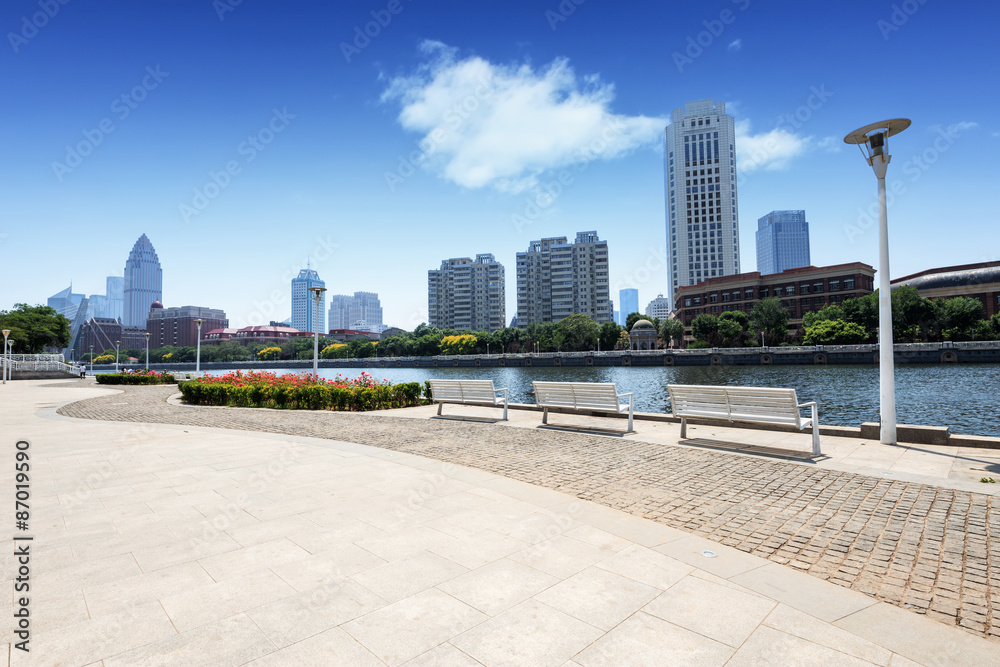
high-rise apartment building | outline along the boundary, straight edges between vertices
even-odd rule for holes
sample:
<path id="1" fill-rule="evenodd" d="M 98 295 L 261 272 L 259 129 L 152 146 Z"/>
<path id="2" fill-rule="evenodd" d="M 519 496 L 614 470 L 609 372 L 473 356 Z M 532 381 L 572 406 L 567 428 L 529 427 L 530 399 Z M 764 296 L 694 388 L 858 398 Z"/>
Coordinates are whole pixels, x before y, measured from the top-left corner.
<path id="1" fill-rule="evenodd" d="M 474 331 L 492 331 L 503 329 L 506 323 L 505 308 L 505 270 L 502 264 L 498 263 L 492 253 L 477 254 L 474 261 L 469 258 L 453 258 L 442 261 L 440 268 L 428 271 L 428 323 L 435 327 Z"/>
<path id="2" fill-rule="evenodd" d="M 634 288 L 619 289 L 619 312 L 623 313 L 623 318 L 634 312 L 639 312 L 639 305 L 638 290 Z"/>
<path id="3" fill-rule="evenodd" d="M 599 239 L 596 231 L 577 232 L 575 243 L 569 243 L 566 237 L 553 237 L 531 242 L 527 251 L 517 253 L 516 259 L 518 326 L 523 328 L 534 322 L 557 322 L 575 313 L 587 314 L 599 323 L 611 321 L 612 311 L 609 288 L 608 249 L 607 242 Z"/>
<path id="4" fill-rule="evenodd" d="M 143 233 L 133 246 L 125 265 L 123 283 L 123 302 L 122 324 L 127 327 L 145 327 L 151 304 L 162 299 L 162 271 L 158 257 L 148 237 Z"/>
<path id="5" fill-rule="evenodd" d="M 757 270 L 761 275 L 776 274 L 786 270 L 810 265 L 809 229 L 804 210 L 775 210 L 758 219 L 758 228 L 756 232 L 756 248 Z"/>
<path id="6" fill-rule="evenodd" d="M 325 304 L 325 292 L 321 293 L 318 311 L 314 294 L 308 290 L 314 287 L 325 287 L 325 282 L 320 279 L 317 272 L 309 268 L 301 270 L 296 278 L 291 280 L 291 297 L 292 309 L 291 320 L 292 328 L 305 332 L 326 331 L 325 322 L 326 309 Z"/>
<path id="7" fill-rule="evenodd" d="M 731 275 L 740 273 L 734 118 L 725 113 L 725 103 L 702 100 L 689 103 L 673 111 L 671 124 L 666 127 L 665 172 L 667 246 L 670 250 L 668 282 L 670 298 L 674 297 L 679 287 L 693 285 L 712 277 Z"/>

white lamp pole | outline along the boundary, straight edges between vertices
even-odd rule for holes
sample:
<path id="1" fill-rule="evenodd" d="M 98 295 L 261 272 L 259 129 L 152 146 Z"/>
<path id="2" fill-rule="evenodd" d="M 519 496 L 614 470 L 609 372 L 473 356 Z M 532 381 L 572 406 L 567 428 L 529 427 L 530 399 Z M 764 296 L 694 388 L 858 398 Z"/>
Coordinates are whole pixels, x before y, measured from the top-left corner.
<path id="1" fill-rule="evenodd" d="M 117 374 L 119 371 L 119 351 L 120 341 L 116 341 L 115 344 L 116 351 L 115 360 L 115 373 Z"/>
<path id="2" fill-rule="evenodd" d="M 146 359 L 145 368 L 147 372 L 149 369 L 149 342 L 150 334 L 148 331 L 145 333 L 146 347 Z"/>
<path id="3" fill-rule="evenodd" d="M 200 333 L 203 322 L 204 321 L 200 318 L 196 320 L 197 329 L 196 368 L 196 373 L 200 373 Z"/>
<path id="4" fill-rule="evenodd" d="M 9 329 L 3 329 L 2 332 L 4 337 L 3 362 L 3 384 L 6 384 L 7 379 L 9 362 L 8 358 L 7 349 L 7 342 L 10 331 Z"/>
<path id="5" fill-rule="evenodd" d="M 878 181 L 879 225 L 879 339 L 880 389 L 880 443 L 893 445 L 897 443 L 896 428 L 896 413 L 894 383 L 894 350 L 892 324 L 885 175 L 892 156 L 888 153 L 887 138 L 907 129 L 911 122 L 909 119 L 892 119 L 867 125 L 847 135 L 844 139 L 845 143 L 858 145 L 867 163 L 872 167 Z"/>
<path id="6" fill-rule="evenodd" d="M 91 375 L 94 375 L 93 365 L 94 365 L 93 347 L 92 343 L 89 347 L 90 349 L 90 357 Z"/>
<path id="7" fill-rule="evenodd" d="M 319 323 L 321 314 L 321 310 L 320 306 L 323 293 L 327 288 L 319 286 L 308 288 L 314 295 L 316 306 L 316 312 L 313 325 L 314 331 L 314 347 L 313 374 L 318 376 L 318 359 L 319 351 L 318 347 L 319 331 Z"/>

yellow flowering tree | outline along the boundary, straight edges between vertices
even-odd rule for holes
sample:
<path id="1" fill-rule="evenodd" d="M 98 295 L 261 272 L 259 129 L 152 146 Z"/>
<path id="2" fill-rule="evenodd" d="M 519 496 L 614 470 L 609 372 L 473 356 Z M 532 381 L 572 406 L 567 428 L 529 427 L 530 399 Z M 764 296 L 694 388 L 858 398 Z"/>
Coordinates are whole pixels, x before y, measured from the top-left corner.
<path id="1" fill-rule="evenodd" d="M 462 335 L 445 336 L 441 339 L 440 346 L 441 353 L 445 355 L 458 355 L 469 354 L 475 347 L 478 338 L 474 335 L 466 334 Z"/>
<path id="2" fill-rule="evenodd" d="M 345 358 L 347 355 L 349 346 L 345 343 L 334 343 L 324 347 L 321 351 L 321 357 L 325 359 L 338 358 Z"/>
<path id="3" fill-rule="evenodd" d="M 278 358 L 281 353 L 281 348 L 277 346 L 273 346 L 262 349 L 256 353 L 259 360 L 273 360 Z"/>
<path id="4" fill-rule="evenodd" d="M 104 354 L 106 355 L 97 356 L 93 361 L 94 364 L 107 364 L 115 362 L 115 356 L 111 354 Z"/>

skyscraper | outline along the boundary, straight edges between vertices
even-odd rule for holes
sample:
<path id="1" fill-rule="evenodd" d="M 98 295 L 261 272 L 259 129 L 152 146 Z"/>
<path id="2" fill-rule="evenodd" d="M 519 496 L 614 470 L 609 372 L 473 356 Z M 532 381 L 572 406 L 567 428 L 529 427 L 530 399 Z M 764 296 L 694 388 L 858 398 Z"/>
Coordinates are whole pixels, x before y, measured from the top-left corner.
<path id="1" fill-rule="evenodd" d="M 47 305 L 55 310 L 57 314 L 63 315 L 72 322 L 76 315 L 78 309 L 85 298 L 85 294 L 72 293 L 72 283 L 70 286 L 48 298 Z"/>
<path id="2" fill-rule="evenodd" d="M 325 282 L 320 279 L 317 272 L 309 268 L 301 270 L 296 278 L 291 280 L 291 293 L 292 311 L 291 320 L 292 328 L 306 332 L 326 332 L 325 321 L 325 291 L 322 295 L 319 306 L 319 318 L 317 323 L 317 308 L 314 294 L 308 290 L 313 287 L 325 287 Z M 318 329 L 313 327 L 318 325 Z"/>
<path id="3" fill-rule="evenodd" d="M 611 321 L 612 311 L 608 279 L 608 244 L 599 239 L 596 231 L 577 232 L 575 243 L 569 244 L 566 237 L 544 238 L 530 243 L 527 251 L 516 253 L 518 326 L 523 328 L 534 322 L 557 322 L 575 313 L 589 314 L 597 323 Z"/>
<path id="4" fill-rule="evenodd" d="M 670 250 L 669 293 L 672 300 L 679 286 L 693 285 L 711 277 L 740 273 L 734 118 L 725 113 L 725 103 L 711 100 L 699 100 L 672 111 L 672 123 L 666 127 L 665 172 L 667 244 Z"/>
<path id="5" fill-rule="evenodd" d="M 354 329 L 357 323 L 363 322 L 367 330 L 376 331 L 384 324 L 382 307 L 377 293 L 360 291 L 350 295 L 337 294 L 330 297 L 330 304 L 328 325 L 329 329 Z"/>
<path id="6" fill-rule="evenodd" d="M 134 245 L 125 264 L 124 272 L 122 324 L 129 327 L 145 327 L 150 307 L 153 302 L 162 300 L 162 271 L 158 257 L 151 243 L 145 234 L 142 234 Z"/>
<path id="7" fill-rule="evenodd" d="M 104 306 L 104 313 L 100 316 L 118 319 L 123 318 L 124 296 L 124 276 L 108 276 L 106 279 L 106 291 L 105 295 L 106 299 Z"/>
<path id="8" fill-rule="evenodd" d="M 619 289 L 619 310 L 624 320 L 630 313 L 639 312 L 638 290 L 634 288 Z"/>
<path id="9" fill-rule="evenodd" d="M 497 262 L 493 254 L 483 253 L 476 255 L 475 261 L 469 258 L 454 258 L 442 261 L 440 268 L 428 271 L 428 323 L 434 327 L 474 331 L 492 331 L 503 329 L 506 322 L 505 309 L 505 271 L 503 265 Z"/>
<path id="10" fill-rule="evenodd" d="M 645 310 L 645 315 L 654 318 L 665 319 L 669 317 L 671 312 L 669 307 L 670 301 L 660 293 L 656 298 L 649 302 Z"/>
<path id="11" fill-rule="evenodd" d="M 775 210 L 758 219 L 758 229 L 756 233 L 756 247 L 757 271 L 763 275 L 780 273 L 786 270 L 810 265 L 809 229 L 804 210 Z"/>

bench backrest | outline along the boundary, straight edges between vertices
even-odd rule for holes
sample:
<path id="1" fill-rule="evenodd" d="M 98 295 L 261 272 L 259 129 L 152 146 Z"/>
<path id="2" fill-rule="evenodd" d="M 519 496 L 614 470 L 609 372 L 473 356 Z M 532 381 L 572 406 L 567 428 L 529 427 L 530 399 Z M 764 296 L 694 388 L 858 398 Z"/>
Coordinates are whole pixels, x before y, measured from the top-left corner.
<path id="1" fill-rule="evenodd" d="M 543 406 L 618 411 L 619 407 L 616 385 L 612 383 L 582 383 L 544 382 L 534 381 L 533 385 L 536 403 Z"/>
<path id="2" fill-rule="evenodd" d="M 496 394 L 492 380 L 439 380 L 429 379 L 432 398 L 439 401 L 458 401 L 483 402 L 494 403 Z"/>
<path id="3" fill-rule="evenodd" d="M 668 385 L 673 417 L 688 417 L 719 418 L 743 422 L 761 422 L 787 424 L 800 427 L 801 419 L 795 389 L 775 388 L 706 386 L 688 385 Z"/>

